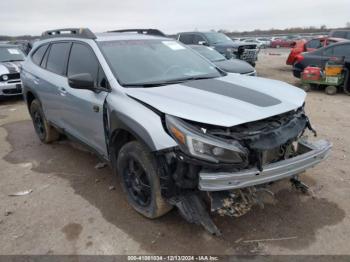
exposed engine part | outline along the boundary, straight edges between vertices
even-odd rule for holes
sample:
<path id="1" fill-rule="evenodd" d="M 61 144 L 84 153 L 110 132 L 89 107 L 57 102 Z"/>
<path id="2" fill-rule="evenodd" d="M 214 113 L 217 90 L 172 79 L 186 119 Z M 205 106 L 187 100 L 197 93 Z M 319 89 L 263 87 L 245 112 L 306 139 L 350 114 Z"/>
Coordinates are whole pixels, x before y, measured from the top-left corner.
<path id="1" fill-rule="evenodd" d="M 298 190 L 299 190 L 303 193 L 305 194 L 310 192 L 309 191 L 310 189 L 308 185 L 307 185 L 301 181 L 300 180 L 298 176 L 294 176 L 294 177 L 290 179 L 290 183 L 291 182 L 293 187 L 294 187 Z"/>
<path id="2" fill-rule="evenodd" d="M 270 191 L 264 188 L 260 187 L 247 187 L 249 188 L 240 189 L 232 191 L 224 191 L 212 192 L 208 193 L 209 197 L 211 201 L 211 211 L 217 213 L 222 216 L 226 215 L 234 217 L 239 217 L 249 212 L 254 205 L 258 205 L 263 209 L 264 205 L 259 193 L 268 193 L 269 195 L 274 197 L 274 194 Z"/>
<path id="3" fill-rule="evenodd" d="M 187 194 L 183 194 L 173 198 L 169 199 L 169 202 L 177 207 L 182 217 L 188 221 L 189 223 L 193 223 L 198 225 L 202 225 L 207 231 L 214 235 L 219 236 L 221 235 L 221 231 L 217 227 L 212 220 L 209 215 L 206 207 L 200 196 L 198 194 L 190 192 L 185 193 Z"/>

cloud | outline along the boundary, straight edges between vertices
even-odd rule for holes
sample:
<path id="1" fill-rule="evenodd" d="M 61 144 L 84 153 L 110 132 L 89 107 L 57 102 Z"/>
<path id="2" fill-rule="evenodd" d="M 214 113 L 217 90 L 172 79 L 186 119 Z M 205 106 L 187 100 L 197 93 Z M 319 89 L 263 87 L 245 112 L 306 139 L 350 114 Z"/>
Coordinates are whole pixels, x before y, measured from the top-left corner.
<path id="1" fill-rule="evenodd" d="M 0 3 L 1 15 L 0 13 L 1 35 L 38 34 L 49 29 L 67 27 L 88 27 L 97 32 L 113 29 L 141 27 L 146 28 L 151 27 L 158 28 L 167 33 L 173 33 L 196 29 L 200 30 L 223 29 L 240 31 L 258 29 L 282 28 L 300 26 L 319 26 L 325 24 L 330 27 L 340 27 L 350 20 L 347 13 L 350 8 L 350 0 L 320 0 L 316 1 L 306 0 L 298 4 L 294 1 L 256 0 L 245 1 L 239 0 L 218 0 L 214 1 L 194 0 L 84 0 L 59 0 L 55 1 L 39 0 L 11 0 Z"/>

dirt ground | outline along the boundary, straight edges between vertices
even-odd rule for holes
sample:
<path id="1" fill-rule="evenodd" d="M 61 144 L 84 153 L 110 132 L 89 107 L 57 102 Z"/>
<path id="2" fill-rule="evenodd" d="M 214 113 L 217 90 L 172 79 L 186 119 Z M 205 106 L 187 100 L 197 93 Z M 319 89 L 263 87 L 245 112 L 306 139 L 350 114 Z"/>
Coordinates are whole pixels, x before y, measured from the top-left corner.
<path id="1" fill-rule="evenodd" d="M 130 208 L 120 187 L 115 190 L 108 190 L 113 181 L 110 168 L 96 169 L 95 165 L 100 162 L 96 157 L 66 139 L 50 145 L 41 144 L 35 134 L 25 105 L 19 98 L 0 102 L 0 254 L 178 254 L 350 254 L 349 244 L 350 238 L 350 179 L 349 175 L 350 127 L 350 97 L 343 94 L 328 97 L 323 91 L 311 91 L 307 98 L 307 111 L 320 138 L 326 138 L 333 142 L 334 147 L 330 158 L 302 176 L 303 181 L 310 185 L 314 196 L 304 195 L 292 189 L 288 182 L 282 182 L 272 187 L 277 196 L 275 202 L 265 205 L 265 209 L 255 208 L 245 216 L 235 219 L 215 216 L 214 220 L 224 233 L 222 238 L 214 237 L 205 232 L 201 227 L 189 224 L 182 219 L 175 210 L 157 220 L 145 219 Z M 267 49 L 261 52 L 257 68 L 259 75 L 296 84 L 297 80 L 293 78 L 290 67 L 285 65 L 287 51 Z M 8 196 L 12 193 L 32 189 L 30 194 L 22 196 Z M 262 239 L 266 241 L 248 242 Z"/>

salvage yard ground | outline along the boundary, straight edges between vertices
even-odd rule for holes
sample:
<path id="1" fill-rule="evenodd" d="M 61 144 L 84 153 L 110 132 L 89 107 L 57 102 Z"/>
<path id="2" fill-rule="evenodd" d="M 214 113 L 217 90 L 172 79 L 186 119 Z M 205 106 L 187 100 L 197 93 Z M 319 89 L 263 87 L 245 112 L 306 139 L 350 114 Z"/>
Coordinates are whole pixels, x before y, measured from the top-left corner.
<path id="1" fill-rule="evenodd" d="M 109 189 L 112 184 L 111 170 L 107 167 L 100 169 L 94 167 L 100 162 L 96 157 L 77 145 L 67 140 L 62 140 L 51 145 L 41 144 L 35 134 L 25 105 L 19 98 L 0 103 L 0 254 L 177 254 L 350 254 L 349 246 L 350 240 L 350 170 L 349 156 L 350 148 L 350 97 L 343 94 L 328 97 L 323 91 L 313 91 L 308 94 L 306 109 L 314 127 L 318 131 L 319 137 L 332 140 L 334 147 L 330 158 L 302 176 L 302 180 L 311 186 L 314 195 L 304 195 L 292 189 L 288 181 L 275 184 L 272 188 L 276 195 L 275 201 L 269 201 L 262 210 L 258 206 L 244 216 L 235 219 L 217 216 L 213 219 L 223 232 L 223 237 L 219 238 L 211 236 L 201 227 L 186 223 L 175 210 L 158 220 L 149 220 L 144 218 L 129 207 L 119 184 L 114 191 Z M 258 75 L 288 82 L 295 85 L 299 82 L 292 75 L 290 67 L 285 65 L 288 50 L 280 49 L 266 49 L 261 52 L 257 66 Z M 8 195 L 27 190 L 33 190 L 21 196 Z"/>

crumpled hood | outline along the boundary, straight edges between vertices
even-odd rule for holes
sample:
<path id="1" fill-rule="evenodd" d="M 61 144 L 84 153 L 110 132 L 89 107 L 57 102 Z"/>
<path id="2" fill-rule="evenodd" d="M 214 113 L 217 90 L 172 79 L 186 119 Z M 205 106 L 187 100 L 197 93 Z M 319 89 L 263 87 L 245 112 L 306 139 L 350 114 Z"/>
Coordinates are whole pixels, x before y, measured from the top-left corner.
<path id="1" fill-rule="evenodd" d="M 6 74 L 19 73 L 20 73 L 20 67 L 22 63 L 23 62 L 0 62 L 0 75 Z"/>
<path id="2" fill-rule="evenodd" d="M 302 106 L 306 97 L 306 93 L 300 89 L 280 81 L 273 80 L 236 74 L 228 74 L 227 76 L 214 79 L 191 81 L 185 83 L 149 88 L 125 88 L 125 92 L 131 97 L 135 98 L 151 106 L 164 113 L 172 115 L 181 118 L 197 122 L 220 126 L 229 127 L 266 118 L 293 110 Z"/>
<path id="3" fill-rule="evenodd" d="M 231 59 L 227 60 L 212 62 L 216 65 L 221 69 L 227 72 L 234 73 L 238 73 L 242 74 L 254 72 L 255 69 L 248 63 L 242 60 L 236 59 Z"/>

